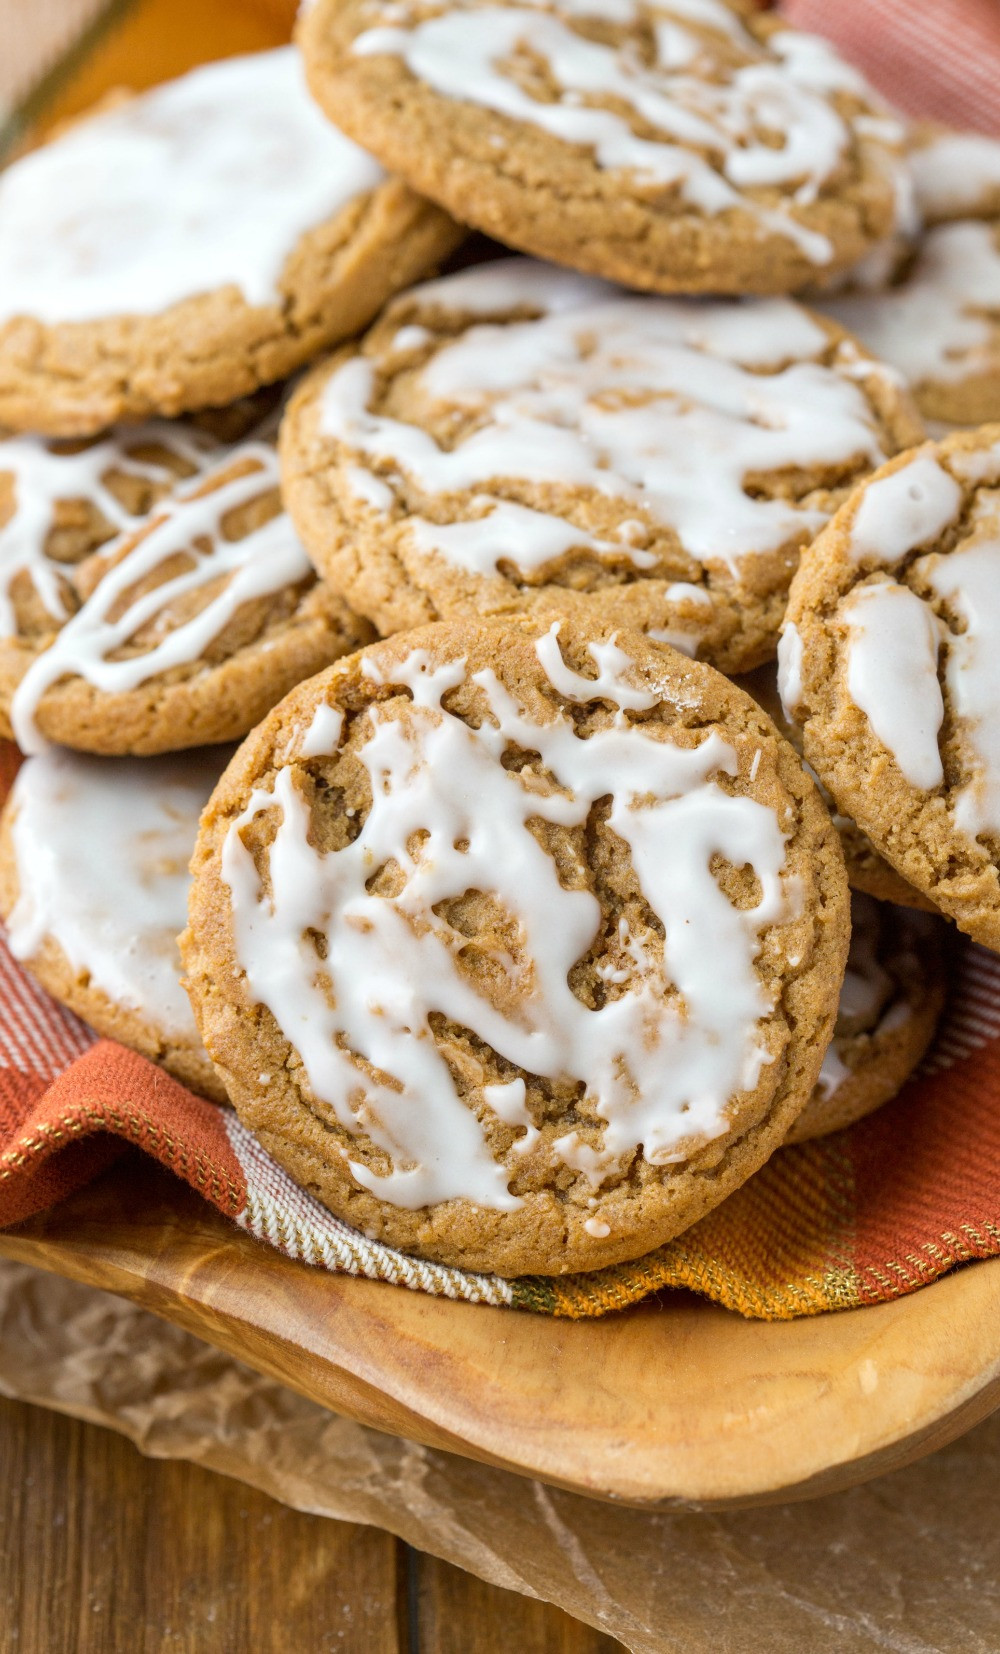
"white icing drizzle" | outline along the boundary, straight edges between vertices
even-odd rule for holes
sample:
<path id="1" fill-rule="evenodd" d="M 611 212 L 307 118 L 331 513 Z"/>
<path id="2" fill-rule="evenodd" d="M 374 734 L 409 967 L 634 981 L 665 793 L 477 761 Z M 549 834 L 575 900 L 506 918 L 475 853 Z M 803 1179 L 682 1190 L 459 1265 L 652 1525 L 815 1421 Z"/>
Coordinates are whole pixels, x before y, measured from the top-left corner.
<path id="1" fill-rule="evenodd" d="M 977 216 L 1000 196 L 1000 140 L 982 134 L 944 131 L 912 149 L 909 160 L 918 206 L 925 220 L 930 224 L 946 220 Z"/>
<path id="2" fill-rule="evenodd" d="M 44 692 L 64 676 L 81 676 L 105 694 L 127 691 L 166 671 L 198 660 L 244 604 L 307 578 L 312 569 L 286 515 L 282 513 L 239 539 L 226 539 L 223 523 L 228 514 L 279 485 L 277 456 L 271 443 L 249 440 L 230 448 L 215 470 L 163 505 L 133 547 L 108 569 L 88 598 L 57 634 L 51 646 L 36 657 L 19 684 L 11 705 L 11 723 L 18 743 L 24 752 L 37 752 L 45 746 L 34 719 Z M 110 618 L 121 599 L 139 582 L 178 555 L 191 564 L 130 602 L 118 618 Z M 199 611 L 171 625 L 170 606 L 201 588 L 223 581 Z M 140 629 L 147 626 L 162 616 L 160 635 L 143 651 L 112 659 Z M 232 467 L 241 462 L 249 466 L 245 473 L 221 480 Z"/>
<path id="3" fill-rule="evenodd" d="M 850 330 L 876 355 L 900 370 L 914 386 L 930 381 L 957 382 L 978 372 L 995 373 L 999 370 L 994 326 L 1000 307 L 1000 246 L 996 224 L 963 221 L 932 228 L 921 242 L 917 257 L 905 280 L 883 292 L 851 295 L 823 301 L 824 309 Z"/>
<path id="4" fill-rule="evenodd" d="M 755 219 L 759 232 L 786 237 L 813 263 L 821 267 L 834 257 L 829 238 L 796 222 L 794 208 L 814 201 L 844 161 L 852 136 L 829 97 L 838 88 L 870 97 L 864 84 L 823 41 L 784 30 L 763 47 L 734 16 L 708 0 L 651 8 L 634 3 L 570 5 L 549 0 L 500 7 L 483 0 L 459 0 L 438 14 L 419 19 L 409 5 L 393 6 L 393 24 L 366 30 L 352 43 L 355 56 L 400 56 L 414 76 L 438 93 L 527 123 L 568 144 L 590 149 L 599 168 L 632 172 L 637 189 L 674 188 L 695 211 L 715 215 L 738 207 Z M 654 57 L 648 62 L 631 41 L 617 47 L 575 31 L 574 22 L 599 17 L 626 24 L 651 19 Z M 546 64 L 556 90 L 554 98 L 536 96 L 515 78 L 510 64 L 529 55 Z M 751 192 L 762 188 L 787 192 L 789 201 L 767 206 Z M 762 135 L 777 132 L 784 140 L 776 145 Z M 599 99 L 613 99 L 619 108 L 603 107 Z M 726 37 L 716 47 L 711 32 Z"/>
<path id="5" fill-rule="evenodd" d="M 188 863 L 193 851 L 199 817 L 220 774 L 225 755 L 217 749 L 161 759 L 96 759 L 58 749 L 28 760 L 19 771 L 12 794 L 12 840 L 20 894 L 8 922 L 8 940 L 14 957 L 30 961 L 48 936 L 58 944 L 74 969 L 115 1002 L 144 1016 L 163 1036 L 200 1046 L 188 999 L 180 984 L 181 965 L 175 939 L 187 921 Z"/>
<path id="6" fill-rule="evenodd" d="M 938 735 L 945 712 L 937 671 L 942 629 L 931 608 L 912 590 L 889 579 L 855 588 L 842 603 L 839 613 L 850 629 L 847 657 L 847 680 L 850 697 L 867 717 L 876 736 L 891 753 L 907 781 L 916 788 L 929 791 L 943 782 L 943 770 L 938 749 Z"/>
<path id="7" fill-rule="evenodd" d="M 1000 541 L 996 496 L 992 499 L 992 520 L 948 556 L 930 557 L 916 564 L 914 573 L 925 578 L 937 597 L 945 601 L 963 623 L 963 631 L 946 631 L 945 681 L 952 710 L 961 722 L 961 737 L 971 750 L 974 774 L 956 797 L 953 814 L 959 828 L 973 838 L 986 831 L 1000 837 Z"/>
<path id="8" fill-rule="evenodd" d="M 49 323 L 89 321 L 124 314 L 153 315 L 184 299 L 232 285 L 254 306 L 280 302 L 279 280 L 287 258 L 303 235 L 379 185 L 385 175 L 376 162 L 326 121 L 306 91 L 299 55 L 289 47 L 209 64 L 85 122 L 11 166 L 0 179 L 0 322 L 22 313 Z"/>
<path id="9" fill-rule="evenodd" d="M 10 475 L 13 485 L 13 510 L 0 530 L 0 635 L 13 635 L 18 630 L 10 591 L 19 574 L 27 574 L 47 612 L 57 624 L 68 618 L 63 585 L 68 576 L 68 565 L 46 555 L 46 545 L 59 502 L 81 500 L 91 503 L 119 536 L 136 528 L 142 519 L 131 514 L 104 481 L 113 472 L 144 478 L 155 484 L 177 485 L 176 475 L 166 464 L 139 450 L 164 449 L 177 455 L 195 476 L 204 470 L 218 450 L 218 443 L 194 426 L 160 421 L 117 429 L 104 439 L 72 452 L 40 437 L 21 435 L 0 441 L 0 476 Z M 107 540 L 101 549 L 106 554 L 113 546 Z"/>
<path id="10" fill-rule="evenodd" d="M 784 887 L 785 839 L 774 810 L 720 788 L 717 777 L 737 774 L 737 754 L 716 730 L 689 749 L 628 723 L 624 708 L 649 706 L 669 689 L 645 683 L 614 642 L 592 646 L 595 680 L 569 670 L 551 633 L 537 645 L 540 662 L 558 692 L 584 702 L 599 696 L 618 705 L 614 726 L 580 737 L 567 713 L 554 703 L 548 722 L 528 716 L 490 670 L 475 675 L 490 712 L 476 730 L 445 710 L 441 698 L 467 676 L 463 660 L 435 667 L 423 651 L 414 651 L 385 678 L 369 659 L 367 676 L 411 690 L 406 716 L 373 705 L 369 733 L 357 755 L 371 777 L 372 807 L 354 841 L 336 852 L 319 852 L 308 840 L 309 815 L 291 768 L 279 769 L 272 790 L 256 790 L 224 841 L 221 873 L 230 890 L 236 955 L 251 997 L 268 1007 L 301 1057 L 309 1088 L 350 1135 L 364 1131 L 393 1161 L 384 1174 L 351 1162 L 357 1181 L 391 1204 L 414 1208 L 458 1197 L 502 1211 L 520 1205 L 428 1028 L 435 1014 L 475 1033 L 521 1073 L 577 1078 L 605 1130 L 597 1149 L 569 1133 L 552 1145 L 552 1154 L 596 1184 L 638 1145 L 654 1164 L 685 1159 L 694 1145 L 726 1131 L 728 1105 L 772 1060 L 758 1027 L 773 1005 L 754 967 L 763 928 L 791 918 L 794 898 Z M 623 990 L 591 1010 L 569 988 L 568 973 L 594 942 L 602 916 L 590 891 L 566 888 L 527 824 L 534 818 L 571 827 L 584 822 L 595 799 L 611 796 L 610 826 L 627 844 L 645 897 L 666 928 L 661 956 L 654 936 L 628 936 Z M 521 947 L 491 961 L 504 987 L 488 999 L 458 962 L 468 939 L 439 916 L 442 902 L 480 889 L 517 923 Z M 757 873 L 760 901 L 746 911 L 732 907 L 709 868 L 714 854 Z M 240 834 L 259 814 L 276 808 L 280 817 L 267 855 L 269 895 Z M 534 1131 L 517 1078 L 483 1097 L 503 1121 Z M 535 772 L 507 771 L 499 760 L 509 744 L 537 753 L 554 790 Z M 403 885 L 391 898 L 368 889 L 372 874 L 389 859 L 399 869 Z M 322 963 L 305 932 L 327 937 Z"/>
<path id="11" fill-rule="evenodd" d="M 404 530 L 415 549 L 489 576 L 504 561 L 534 579 L 549 561 L 579 547 L 647 570 L 655 561 L 647 546 L 656 535 L 673 531 L 690 557 L 726 566 L 738 580 L 744 558 L 799 544 L 822 527 L 826 514 L 794 500 L 754 498 L 746 479 L 787 470 L 881 462 L 884 458 L 875 417 L 858 381 L 856 354 L 829 368 L 818 361 L 829 338 L 801 308 L 786 299 L 707 302 L 640 298 L 524 259 L 486 266 L 416 290 L 417 309 L 469 311 L 483 317 L 414 371 L 415 390 L 428 409 L 453 408 L 473 417 L 468 433 L 445 446 L 416 424 L 373 411 L 378 362 L 358 355 L 333 372 L 322 393 L 320 430 L 343 444 L 367 466 L 404 474 L 435 500 L 434 521 L 412 515 Z M 599 540 L 561 515 L 499 498 L 503 483 L 584 489 L 626 503 L 632 515 L 614 540 Z M 454 494 L 471 490 L 477 515 L 467 521 L 442 523 Z M 532 319 L 487 320 L 519 308 L 541 312 Z"/>
<path id="12" fill-rule="evenodd" d="M 317 709 L 307 730 L 298 744 L 297 755 L 302 758 L 333 755 L 339 748 L 343 727 L 343 714 L 339 709 L 322 702 Z"/>
<path id="13" fill-rule="evenodd" d="M 851 524 L 850 551 L 855 561 L 873 561 L 883 566 L 895 564 L 910 552 L 937 539 L 960 514 L 963 498 L 962 489 L 931 451 L 918 451 L 914 457 L 887 475 L 872 482 L 865 488 Z"/>
<path id="14" fill-rule="evenodd" d="M 796 711 L 802 701 L 803 695 L 802 671 L 803 667 L 803 644 L 801 635 L 793 622 L 785 623 L 778 645 L 777 668 L 777 688 L 783 712 L 789 721 L 794 722 Z"/>

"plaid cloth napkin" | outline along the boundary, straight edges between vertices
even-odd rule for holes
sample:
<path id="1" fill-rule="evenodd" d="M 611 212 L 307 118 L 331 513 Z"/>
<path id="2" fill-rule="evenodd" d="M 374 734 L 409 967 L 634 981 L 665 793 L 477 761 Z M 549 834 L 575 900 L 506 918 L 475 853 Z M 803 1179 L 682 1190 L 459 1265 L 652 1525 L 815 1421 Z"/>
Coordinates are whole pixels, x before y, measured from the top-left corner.
<path id="1" fill-rule="evenodd" d="M 132 1143 L 155 1158 L 256 1238 L 312 1265 L 382 1279 L 441 1295 L 571 1317 L 599 1316 L 667 1287 L 688 1287 L 748 1316 L 778 1320 L 877 1302 L 911 1292 L 968 1260 L 1000 1255 L 1000 958 L 962 940 L 957 952 L 949 1004 L 930 1057 L 896 1101 L 844 1133 L 777 1152 L 765 1168 L 723 1205 L 675 1241 L 638 1261 L 586 1275 L 506 1281 L 423 1263 L 365 1239 L 296 1186 L 227 1110 L 193 1095 L 149 1062 L 94 1033 L 30 982 L 0 940 L 0 1228 L 17 1223 L 80 1187 Z M 829 33 L 889 96 L 911 113 L 1000 133 L 1000 6 L 993 0 L 789 0 L 785 10 L 796 25 Z M 170 53 L 189 49 L 169 35 L 170 0 L 150 0 L 133 8 L 133 42 L 170 38 Z M 17 749 L 0 741 L 0 802 L 17 771 Z M 232 51 L 244 47 L 248 12 L 229 0 L 233 15 Z M 213 46 L 225 40 L 226 0 L 211 6 Z M 121 77 L 121 42 L 110 41 L 106 85 Z M 288 9 L 275 0 L 274 39 L 288 26 Z M 73 105 L 78 91 L 70 85 L 63 101 Z"/>

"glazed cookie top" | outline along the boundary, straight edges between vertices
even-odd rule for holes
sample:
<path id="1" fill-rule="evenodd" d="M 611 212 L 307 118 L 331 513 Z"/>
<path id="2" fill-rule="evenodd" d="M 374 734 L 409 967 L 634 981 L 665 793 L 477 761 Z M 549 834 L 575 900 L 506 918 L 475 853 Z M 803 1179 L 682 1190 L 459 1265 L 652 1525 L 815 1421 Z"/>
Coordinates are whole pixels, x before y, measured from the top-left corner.
<path id="1" fill-rule="evenodd" d="M 787 299 L 707 302 L 645 298 L 526 259 L 485 265 L 412 290 L 393 304 L 357 350 L 337 356 L 300 386 L 284 422 L 281 440 L 286 501 L 309 550 L 330 581 L 385 632 L 440 616 L 567 609 L 585 593 L 600 593 L 607 614 L 735 671 L 772 657 L 790 575 L 801 545 L 813 537 L 854 481 L 923 432 L 895 378 L 844 336 Z"/>
<path id="2" fill-rule="evenodd" d="M 180 982 L 180 962 L 176 939 L 185 922 L 190 860 L 200 814 L 219 776 L 225 756 L 212 749 L 159 760 L 95 759 L 56 749 L 27 761 L 19 771 L 6 811 L 17 897 L 6 918 L 9 945 L 15 957 L 32 963 L 46 942 L 54 942 L 87 992 L 140 1017 L 167 1043 L 198 1048 L 200 1044 L 189 1003 Z"/>
<path id="3" fill-rule="evenodd" d="M 863 81 L 825 42 L 760 16 L 752 6 L 718 0 L 541 0 L 530 4 L 475 0 L 320 0 L 302 20 L 301 38 L 311 85 L 329 115 L 413 184 L 463 219 L 522 248 L 605 276 L 662 291 L 787 291 L 836 266 L 850 263 L 892 225 L 894 202 L 886 149 L 900 133 Z"/>
<path id="4" fill-rule="evenodd" d="M 194 427 L 163 423 L 120 431 L 95 444 L 70 449 L 25 436 L 0 443 L 0 485 L 5 481 L 9 515 L 0 533 L 0 593 L 9 634 L 0 644 L 0 699 L 22 751 L 38 751 L 48 737 L 98 752 L 168 750 L 241 735 L 291 684 L 371 635 L 336 597 L 317 588 L 315 574 L 280 504 L 276 451 L 266 432 L 235 444 L 215 443 Z"/>
<path id="5" fill-rule="evenodd" d="M 153 315 L 196 295 L 233 285 L 251 306 L 279 302 L 279 278 L 289 254 L 306 232 L 379 184 L 386 175 L 376 162 L 328 123 L 305 90 L 298 53 L 290 47 L 209 64 L 74 126 L 62 136 L 21 159 L 0 176 L 0 324 L 22 314 L 50 324 L 93 321 L 121 315 Z"/>
<path id="6" fill-rule="evenodd" d="M 871 843 L 851 819 L 838 811 L 835 802 L 810 766 L 805 764 L 807 771 L 816 782 L 839 836 L 852 893 L 862 893 L 881 902 L 925 910 L 934 908 L 928 898 L 908 885 L 895 869 L 877 853 Z M 799 750 L 801 746 L 801 734 L 797 727 L 786 715 L 779 695 L 776 663 L 770 663 L 738 679 L 739 686 L 757 702 L 773 721 L 779 732 Z"/>
<path id="7" fill-rule="evenodd" d="M 884 291 L 849 295 L 823 302 L 823 310 L 857 335 L 865 346 L 904 374 L 925 417 L 961 423 L 977 423 L 1000 417 L 1000 225 L 969 220 L 940 225 L 927 233 L 914 256 Z"/>
<path id="8" fill-rule="evenodd" d="M 958 219 L 1000 217 L 1000 140 L 981 134 L 927 126 L 917 128 L 911 136 L 909 162 L 918 210 L 928 226 Z"/>
<path id="9" fill-rule="evenodd" d="M 804 556 L 792 589 L 779 657 L 779 681 L 786 710 L 802 728 L 805 753 L 837 801 L 900 873 L 978 940 L 1000 949 L 1000 555 L 1000 425 L 930 443 L 893 461 L 856 492 Z"/>
<path id="10" fill-rule="evenodd" d="M 290 47 L 214 63 L 83 119 L 0 174 L 0 421 L 9 428 L 65 437 L 92 436 L 117 422 L 223 406 L 284 378 L 333 344 L 360 331 L 394 292 L 427 273 L 463 236 L 443 211 L 415 194 L 325 120 L 305 89 L 299 55 Z"/>
<path id="11" fill-rule="evenodd" d="M 84 443 L 56 442 L 29 435 L 0 438 L 0 636 L 29 638 L 47 633 L 67 621 L 78 604 L 73 585 L 73 568 L 101 546 L 140 527 L 154 507 L 211 466 L 219 457 L 221 445 L 208 431 L 191 423 L 153 421 L 113 431 L 100 440 Z"/>
<path id="12" fill-rule="evenodd" d="M 375 645 L 294 692 L 240 748 L 202 821 L 184 960 L 202 1033 L 244 1117 L 272 1152 L 353 1223 L 426 1255 L 509 1273 L 587 1267 L 642 1252 L 698 1216 L 767 1156 L 812 1088 L 832 1022 L 847 936 L 846 881 L 830 822 L 794 756 L 749 699 L 717 675 L 631 633 L 601 642 L 559 623 L 547 630 L 437 625 Z"/>

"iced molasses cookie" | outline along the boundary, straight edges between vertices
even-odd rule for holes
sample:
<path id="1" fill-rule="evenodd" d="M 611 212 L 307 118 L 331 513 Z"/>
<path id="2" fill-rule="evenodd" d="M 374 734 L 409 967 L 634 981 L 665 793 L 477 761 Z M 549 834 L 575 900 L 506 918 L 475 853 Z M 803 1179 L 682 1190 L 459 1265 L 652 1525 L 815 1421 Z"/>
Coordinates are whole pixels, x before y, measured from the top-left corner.
<path id="1" fill-rule="evenodd" d="M 908 382 L 921 413 L 929 420 L 969 425 L 1000 418 L 1000 223 L 969 220 L 942 224 L 930 230 L 883 291 L 851 294 L 822 302 L 824 311 L 854 333 L 868 349 L 901 372 Z"/>
<path id="2" fill-rule="evenodd" d="M 839 836 L 852 891 L 866 894 L 880 901 L 917 909 L 935 911 L 928 898 L 908 884 L 884 858 L 878 854 L 866 836 L 850 818 L 838 811 L 835 802 L 814 771 L 806 765 L 831 813 L 832 820 Z M 738 684 L 763 708 L 781 733 L 797 750 L 801 750 L 801 732 L 785 713 L 780 697 L 775 662 L 767 664 L 737 679 Z"/>
<path id="3" fill-rule="evenodd" d="M 153 760 L 96 759 L 54 749 L 23 764 L 0 820 L 0 906 L 11 950 L 52 995 L 107 1037 L 116 1039 L 158 1062 L 195 1091 L 225 1101 L 225 1091 L 201 1043 L 181 981 L 176 937 L 185 922 L 190 859 L 199 817 L 228 754 L 212 750 Z"/>
<path id="4" fill-rule="evenodd" d="M 855 894 L 851 901 L 852 932 L 850 949 L 834 1035 L 810 1101 L 789 1130 L 786 1142 L 799 1142 L 842 1129 L 891 1100 L 916 1067 L 931 1042 L 945 997 L 944 922 Z"/>
<path id="5" fill-rule="evenodd" d="M 49 740 L 92 753 L 168 752 L 241 736 L 294 684 L 371 638 L 371 628 L 318 580 L 281 505 L 274 443 L 266 433 L 235 443 L 216 443 L 194 426 L 164 422 L 122 429 L 96 443 L 72 446 L 21 435 L 0 443 L 0 724 L 29 753 Z"/>
<path id="6" fill-rule="evenodd" d="M 82 122 L 0 175 L 0 421 L 10 427 L 71 436 L 95 433 L 115 421 L 226 403 L 283 376 L 365 325 L 394 291 L 426 272 L 461 235 L 440 210 L 416 196 L 328 123 L 307 94 L 297 52 L 286 48 L 208 65 Z"/>
<path id="7" fill-rule="evenodd" d="M 880 109 L 865 82 L 825 43 L 763 16 L 753 5 L 719 0 L 631 1 L 589 9 L 552 0 L 499 5 L 490 0 L 319 0 L 299 25 L 309 84 L 330 117 L 392 170 L 456 216 L 512 246 L 635 287 L 664 292 L 787 293 L 857 259 L 893 226 L 892 152 L 900 127 Z"/>
<path id="8" fill-rule="evenodd" d="M 363 341 L 314 371 L 294 395 L 280 433 L 286 505 L 320 571 L 384 634 L 439 618 L 574 612 L 598 595 L 603 620 L 634 626 L 733 672 L 772 657 L 796 558 L 856 480 L 923 432 L 898 380 L 842 333 L 786 299 L 702 301 L 643 297 L 530 260 L 491 263 L 414 289 L 394 302 Z"/>
<path id="9" fill-rule="evenodd" d="M 588 1269 L 641 1254 L 688 1226 L 749 1176 L 783 1138 L 813 1089 L 832 1028 L 847 946 L 849 913 L 842 857 L 827 814 L 794 753 L 750 700 L 718 674 L 632 632 L 599 642 L 573 625 L 492 627 L 436 624 L 371 646 L 295 690 L 240 747 L 202 819 L 183 954 L 198 1027 L 244 1121 L 295 1178 L 360 1230 L 429 1259 L 507 1274 Z"/>
<path id="10" fill-rule="evenodd" d="M 978 941 L 1000 948 L 1000 425 L 930 443 L 889 463 L 854 494 L 806 553 L 792 588 L 779 659 L 779 682 L 784 705 L 801 729 L 804 753 L 835 799 L 899 873 Z"/>
<path id="11" fill-rule="evenodd" d="M 994 219 L 1000 217 L 1000 140 L 979 133 L 955 131 L 932 125 L 921 125 L 912 130 L 909 148 L 909 162 L 917 208 L 925 224 L 931 226 L 959 219 Z"/>

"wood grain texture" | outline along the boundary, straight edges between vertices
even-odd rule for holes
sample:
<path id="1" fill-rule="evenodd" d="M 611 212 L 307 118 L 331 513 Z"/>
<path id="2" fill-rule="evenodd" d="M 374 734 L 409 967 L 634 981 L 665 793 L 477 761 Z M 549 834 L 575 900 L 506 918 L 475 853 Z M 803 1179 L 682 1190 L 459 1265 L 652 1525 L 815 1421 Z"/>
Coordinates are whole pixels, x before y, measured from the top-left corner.
<path id="1" fill-rule="evenodd" d="M 479 1648 L 496 1654 L 614 1654 L 623 1646 L 546 1603 L 500 1590 L 438 1559 L 422 1555 L 419 1559 L 415 1638 L 418 1654 L 471 1654 Z"/>
<path id="2" fill-rule="evenodd" d="M 129 1442 L 105 1430 L 5 1399 L 0 1402 L 0 1574 L 3 1584 L 0 1648 L 4 1654 L 284 1654 L 409 1654 L 405 1615 L 398 1610 L 399 1547 L 393 1538 L 376 1530 L 297 1513 L 245 1486 L 182 1461 L 144 1461 Z"/>
<path id="3" fill-rule="evenodd" d="M 946 1443 L 1000 1405 L 1000 1260 L 974 1264 L 903 1300 L 866 1309 L 778 1324 L 749 1322 L 680 1292 L 599 1322 L 573 1323 L 432 1298 L 389 1285 L 327 1274 L 294 1262 L 248 1238 L 160 1169 L 134 1156 L 70 1200 L 0 1238 L 0 1253 L 123 1294 L 331 1408 L 366 1424 L 585 1493 L 638 1505 L 682 1503 L 731 1506 L 803 1497 L 848 1486 L 906 1463 Z"/>
<path id="4" fill-rule="evenodd" d="M 419 1555 L 379 1530 L 295 1512 L 261 1493 L 184 1461 L 145 1460 L 128 1441 L 106 1430 L 17 1402 L 0 1399 L 0 1577 L 5 1585 L 0 1620 L 0 1654 L 294 1654 L 497 1654 L 614 1654 L 621 1646 L 551 1606 L 486 1584 L 436 1559 Z"/>

